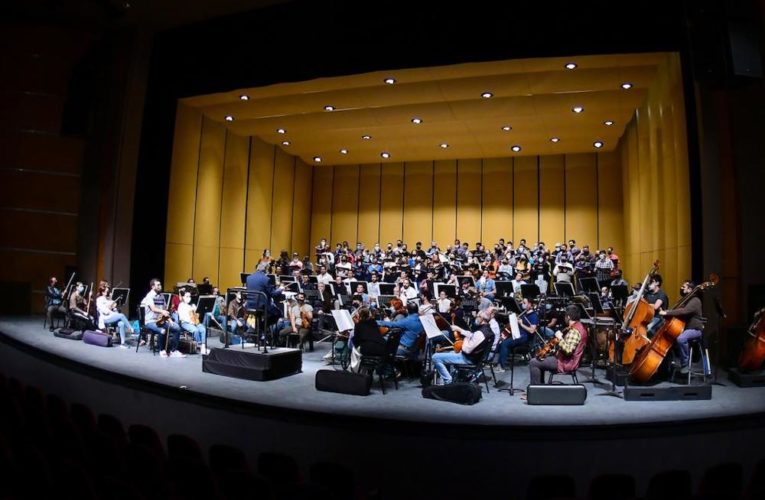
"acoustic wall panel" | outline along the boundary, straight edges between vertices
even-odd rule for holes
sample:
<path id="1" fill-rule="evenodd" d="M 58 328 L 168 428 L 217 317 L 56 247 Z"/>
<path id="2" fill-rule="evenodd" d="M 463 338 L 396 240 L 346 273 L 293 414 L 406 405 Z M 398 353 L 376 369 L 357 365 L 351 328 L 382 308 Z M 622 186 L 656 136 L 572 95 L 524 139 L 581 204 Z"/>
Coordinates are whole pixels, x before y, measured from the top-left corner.
<path id="1" fill-rule="evenodd" d="M 457 160 L 439 160 L 434 162 L 434 181 L 433 238 L 443 251 L 448 246 L 453 244 L 455 238 L 459 237 L 457 233 L 456 224 L 457 190 Z"/>
<path id="2" fill-rule="evenodd" d="M 566 224 L 566 239 L 574 239 L 580 248 L 584 245 L 590 245 L 591 249 L 597 244 L 597 199 L 596 154 L 582 154 L 566 155 L 565 162 L 566 202 L 565 210 Z"/>
<path id="3" fill-rule="evenodd" d="M 368 248 L 372 248 L 374 244 L 379 242 L 380 238 L 381 169 L 381 165 L 361 165 L 359 173 L 359 203 L 358 226 L 358 240 L 365 244 Z"/>
<path id="4" fill-rule="evenodd" d="M 474 248 L 476 242 L 481 241 L 482 189 L 482 161 L 478 158 L 468 160 L 459 160 L 457 164 L 457 237 L 464 241 L 469 242 L 471 248 Z"/>
<path id="5" fill-rule="evenodd" d="M 513 167 L 511 158 L 492 158 L 483 160 L 482 203 L 482 229 L 481 240 L 487 248 L 491 249 L 496 242 L 501 238 L 508 240 L 512 239 L 513 201 Z"/>
<path id="6" fill-rule="evenodd" d="M 193 230 L 188 230 L 194 226 L 194 215 L 196 200 L 197 174 L 199 167 L 199 158 L 202 127 L 202 114 L 196 109 L 180 104 L 177 108 L 172 157 L 168 201 L 166 240 L 168 243 L 183 244 L 193 244 Z M 191 272 L 190 266 L 187 272 Z"/>
<path id="7" fill-rule="evenodd" d="M 313 245 L 309 243 L 312 196 L 313 167 L 308 165 L 300 159 L 296 158 L 295 168 L 294 191 L 294 202 L 292 228 L 292 251 L 298 252 L 302 257 L 310 255 L 309 250 Z"/>
<path id="8" fill-rule="evenodd" d="M 359 165 L 354 165 L 334 166 L 333 199 L 331 242 L 334 243 L 348 241 L 350 246 L 354 248 L 357 237 L 359 190 Z"/>
<path id="9" fill-rule="evenodd" d="M 311 226 L 311 235 L 310 240 L 312 249 L 323 238 L 330 242 L 331 232 L 333 193 L 333 186 L 334 168 L 321 166 L 319 167 L 313 167 L 313 180 L 312 203 Z"/>
<path id="10" fill-rule="evenodd" d="M 380 220 L 380 242 L 383 246 L 390 242 L 395 243 L 396 239 L 402 239 L 403 207 L 404 175 L 404 167 L 403 163 L 382 164 L 381 187 Z"/>
<path id="11" fill-rule="evenodd" d="M 254 252 L 246 252 L 246 270 L 253 270 L 261 256 L 264 249 L 270 248 L 271 232 L 271 215 L 274 185 L 274 170 L 275 150 L 274 146 L 267 144 L 259 139 L 253 137 L 251 141 L 247 203 L 246 245 L 245 248 Z"/>
<path id="12" fill-rule="evenodd" d="M 539 188 L 540 204 L 539 218 L 540 240 L 546 243 L 547 248 L 554 249 L 555 243 L 565 241 L 565 176 L 564 167 L 566 158 L 562 155 L 540 157 L 539 168 L 539 176 L 540 184 Z"/>
<path id="13" fill-rule="evenodd" d="M 278 256 L 281 251 L 290 251 L 292 244 L 292 218 L 294 190 L 295 157 L 286 153 L 281 148 L 276 148 L 274 164 L 274 182 L 271 212 L 271 240 L 269 245 L 274 256 Z"/>
<path id="14" fill-rule="evenodd" d="M 406 164 L 405 172 L 403 228 L 403 240 L 408 243 L 410 250 L 417 241 L 422 241 L 424 249 L 428 247 L 432 238 L 433 222 L 433 162 L 412 162 Z"/>
<path id="15" fill-rule="evenodd" d="M 515 157 L 514 162 L 514 175 L 513 179 L 514 199 L 514 215 L 513 238 L 516 247 L 521 239 L 525 238 L 528 244 L 532 244 L 538 240 L 539 218 L 538 175 L 538 157 Z"/>

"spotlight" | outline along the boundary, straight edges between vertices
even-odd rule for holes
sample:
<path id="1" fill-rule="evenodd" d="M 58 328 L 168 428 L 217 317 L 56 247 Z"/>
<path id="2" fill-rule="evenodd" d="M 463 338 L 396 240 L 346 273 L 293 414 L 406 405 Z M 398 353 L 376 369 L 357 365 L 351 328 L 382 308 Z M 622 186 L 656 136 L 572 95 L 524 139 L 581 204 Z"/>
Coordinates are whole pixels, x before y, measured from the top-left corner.
<path id="1" fill-rule="evenodd" d="M 449 144 L 445 143 L 441 143 L 439 148 L 446 149 L 449 147 Z"/>
<path id="2" fill-rule="evenodd" d="M 550 141 L 554 143 L 557 143 L 561 140 L 557 137 L 552 137 L 551 136 Z"/>
<path id="3" fill-rule="evenodd" d="M 512 127 L 509 125 L 504 125 L 506 126 L 502 126 L 501 129 L 502 130 L 506 132 L 508 132 L 512 130 Z"/>
<path id="4" fill-rule="evenodd" d="M 347 149 L 341 149 L 339 150 L 340 154 L 345 155 L 349 154 Z"/>
<path id="5" fill-rule="evenodd" d="M 584 110 L 583 106 L 579 105 L 575 106 L 572 109 L 573 112 L 578 114 L 583 112 Z"/>
<path id="6" fill-rule="evenodd" d="M 593 144 L 594 147 L 598 149 L 602 148 L 604 144 L 602 141 L 595 141 Z"/>
<path id="7" fill-rule="evenodd" d="M 226 115 L 225 117 L 225 121 L 231 122 L 234 121 L 234 117 L 231 115 Z"/>
<path id="8" fill-rule="evenodd" d="M 418 117 L 415 117 L 411 119 L 411 122 L 414 124 L 420 124 L 422 123 L 422 119 Z"/>
<path id="9" fill-rule="evenodd" d="M 633 86 L 633 84 L 629 82 L 625 82 L 621 84 L 621 88 L 625 90 L 628 90 L 632 88 Z"/>
<path id="10" fill-rule="evenodd" d="M 389 77 L 384 79 L 384 83 L 391 85 L 395 84 L 397 80 L 396 79 L 392 77 Z"/>
<path id="11" fill-rule="evenodd" d="M 385 159 L 387 159 L 391 156 L 389 152 L 382 152 L 380 156 Z"/>
<path id="12" fill-rule="evenodd" d="M 487 99 L 494 97 L 492 92 L 483 92 L 481 95 L 482 98 Z"/>
<path id="13" fill-rule="evenodd" d="M 327 111 L 334 111 L 335 109 L 335 107 L 331 105 L 326 105 L 325 107 L 324 105 L 324 110 Z"/>
<path id="14" fill-rule="evenodd" d="M 370 140 L 373 138 L 369 135 L 364 135 L 360 138 L 362 138 L 362 140 Z"/>
<path id="15" fill-rule="evenodd" d="M 516 152 L 520 152 L 522 148 L 518 145 L 513 145 L 511 148 L 512 151 Z"/>
<path id="16" fill-rule="evenodd" d="M 602 123 L 607 126 L 612 126 L 614 125 L 614 121 L 610 120 L 607 120 Z"/>
<path id="17" fill-rule="evenodd" d="M 247 95 L 241 95 L 239 96 L 240 100 L 244 101 L 248 101 L 249 100 L 249 96 Z"/>
<path id="18" fill-rule="evenodd" d="M 277 130 L 276 128 L 276 132 L 279 134 L 286 134 L 286 130 L 282 128 L 278 128 Z"/>
<path id="19" fill-rule="evenodd" d="M 313 161 L 317 163 L 321 163 L 322 159 L 322 158 L 318 156 L 314 156 L 316 157 L 313 157 Z"/>
<path id="20" fill-rule="evenodd" d="M 578 67 L 578 65 L 577 64 L 573 62 L 570 62 L 564 65 L 565 69 L 570 70 L 572 70 Z"/>

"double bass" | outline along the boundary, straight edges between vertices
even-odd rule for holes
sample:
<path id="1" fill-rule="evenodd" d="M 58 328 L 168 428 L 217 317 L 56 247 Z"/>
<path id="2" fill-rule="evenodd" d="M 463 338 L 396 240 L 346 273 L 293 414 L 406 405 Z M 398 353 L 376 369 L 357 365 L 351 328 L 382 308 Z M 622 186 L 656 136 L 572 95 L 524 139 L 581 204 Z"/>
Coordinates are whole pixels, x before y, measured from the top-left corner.
<path id="1" fill-rule="evenodd" d="M 761 309 L 756 312 L 753 320 L 747 332 L 750 337 L 746 342 L 740 355 L 738 361 L 738 366 L 741 371 L 756 371 L 761 368 L 765 359 L 765 309 Z"/>
<path id="2" fill-rule="evenodd" d="M 652 378 L 663 361 L 667 353 L 677 338 L 685 329 L 686 321 L 672 316 L 666 320 L 653 337 L 650 342 L 636 357 L 630 369 L 630 379 L 636 382 L 646 382 Z M 718 281 L 718 277 L 713 274 L 708 281 L 697 286 L 670 309 L 676 309 L 684 306 L 701 291 L 715 285 Z"/>
<path id="3" fill-rule="evenodd" d="M 637 352 L 651 342 L 647 336 L 647 324 L 653 319 L 655 311 L 653 307 L 643 298 L 647 284 L 653 275 L 658 271 L 659 265 L 658 259 L 653 264 L 651 269 L 645 277 L 638 294 L 637 299 L 630 303 L 625 307 L 623 319 L 623 330 L 629 335 L 624 342 L 624 347 L 622 355 L 622 365 L 628 365 L 632 363 Z"/>

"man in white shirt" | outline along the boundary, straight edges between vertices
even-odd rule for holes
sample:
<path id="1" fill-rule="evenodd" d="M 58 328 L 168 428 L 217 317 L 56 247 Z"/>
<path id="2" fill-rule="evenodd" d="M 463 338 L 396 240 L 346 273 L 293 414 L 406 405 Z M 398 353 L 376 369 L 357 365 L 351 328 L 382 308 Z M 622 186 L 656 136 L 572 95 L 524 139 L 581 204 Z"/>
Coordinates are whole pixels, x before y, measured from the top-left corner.
<path id="1" fill-rule="evenodd" d="M 150 290 L 141 303 L 145 310 L 145 327 L 155 332 L 158 336 L 158 340 L 161 358 L 174 357 L 183 358 L 187 356 L 177 351 L 180 333 L 180 328 L 178 324 L 171 319 L 170 314 L 167 310 L 167 306 L 163 295 L 161 282 L 157 279 L 150 280 Z M 167 339 L 164 337 L 169 329 L 169 334 Z"/>
<path id="2" fill-rule="evenodd" d="M 319 273 L 317 276 L 317 283 L 322 283 L 328 285 L 334 281 L 334 279 L 327 271 L 327 267 L 323 265 L 319 267 Z"/>
<path id="3" fill-rule="evenodd" d="M 196 306 L 191 304 L 191 292 L 185 291 L 182 297 L 182 300 L 178 307 L 178 317 L 181 328 L 191 334 L 194 340 L 199 345 L 200 354 L 207 355 L 206 342 L 206 330 L 205 325 L 201 322 L 196 314 Z"/>

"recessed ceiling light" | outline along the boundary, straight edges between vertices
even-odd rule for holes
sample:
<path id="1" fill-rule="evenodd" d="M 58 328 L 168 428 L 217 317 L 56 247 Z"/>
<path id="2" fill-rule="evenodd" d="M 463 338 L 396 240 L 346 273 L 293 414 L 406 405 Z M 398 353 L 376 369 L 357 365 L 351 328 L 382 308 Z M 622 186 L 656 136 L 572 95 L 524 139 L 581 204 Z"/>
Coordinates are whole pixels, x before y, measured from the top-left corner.
<path id="1" fill-rule="evenodd" d="M 594 147 L 600 149 L 598 148 L 602 148 L 604 144 L 602 141 L 595 141 L 593 144 Z"/>
<path id="2" fill-rule="evenodd" d="M 441 143 L 439 148 L 446 149 L 449 147 L 449 144 L 445 143 Z"/>
<path id="3" fill-rule="evenodd" d="M 570 70 L 572 70 L 578 67 L 578 65 L 577 64 L 573 62 L 570 62 L 564 65 L 565 69 Z"/>
<path id="4" fill-rule="evenodd" d="M 318 156 L 314 156 L 316 157 L 313 157 L 313 161 L 317 163 L 320 163 L 322 160 L 322 158 Z"/>
<path id="5" fill-rule="evenodd" d="M 602 123 L 607 126 L 612 126 L 614 125 L 614 121 L 612 120 L 607 120 Z"/>
<path id="6" fill-rule="evenodd" d="M 347 149 L 341 149 L 339 150 L 340 154 L 345 155 L 349 154 Z"/>
<path id="7" fill-rule="evenodd" d="M 518 145 L 513 145 L 511 148 L 512 151 L 516 152 L 520 152 L 522 148 Z"/>
<path id="8" fill-rule="evenodd" d="M 572 109 L 573 112 L 579 114 L 577 113 L 582 113 L 584 109 L 583 106 L 579 105 L 575 106 Z"/>
<path id="9" fill-rule="evenodd" d="M 552 137 L 551 136 L 550 141 L 554 143 L 557 143 L 561 140 L 557 137 Z"/>
<path id="10" fill-rule="evenodd" d="M 280 143 L 284 146 L 289 146 L 291 144 L 290 141 L 285 140 Z"/>
<path id="11" fill-rule="evenodd" d="M 226 121 L 230 122 L 234 121 L 234 117 L 231 115 L 226 115 L 225 118 Z"/>
<path id="12" fill-rule="evenodd" d="M 331 105 L 326 105 L 325 107 L 324 105 L 324 110 L 327 111 L 334 111 L 335 109 L 335 107 Z"/>
<path id="13" fill-rule="evenodd" d="M 286 134 L 286 130 L 282 128 L 278 128 L 277 130 L 276 128 L 276 132 L 279 134 Z"/>
<path id="14" fill-rule="evenodd" d="M 362 140 L 370 140 L 373 138 L 369 135 L 364 135 L 360 138 L 362 138 Z"/>
<path id="15" fill-rule="evenodd" d="M 493 97 L 493 93 L 491 92 L 483 92 L 481 95 L 482 98 L 488 99 Z"/>
<path id="16" fill-rule="evenodd" d="M 240 95 L 240 100 L 244 101 L 248 101 L 249 100 L 249 96 L 247 95 Z"/>
<path id="17" fill-rule="evenodd" d="M 502 130 L 506 132 L 508 132 L 512 130 L 512 127 L 509 125 L 504 125 L 506 126 L 502 126 L 501 129 Z"/>
<path id="18" fill-rule="evenodd" d="M 625 82 L 621 84 L 621 88 L 628 90 L 632 88 L 633 86 L 633 84 L 629 82 Z"/>
<path id="19" fill-rule="evenodd" d="M 411 119 L 411 122 L 414 124 L 420 124 L 422 123 L 422 119 L 418 117 L 415 117 Z"/>
<path id="20" fill-rule="evenodd" d="M 390 158 L 390 153 L 388 152 L 383 152 L 379 155 L 383 158 L 386 159 Z"/>
<path id="21" fill-rule="evenodd" d="M 397 80 L 396 79 L 392 77 L 389 77 L 384 79 L 384 83 L 391 85 L 396 83 Z"/>

